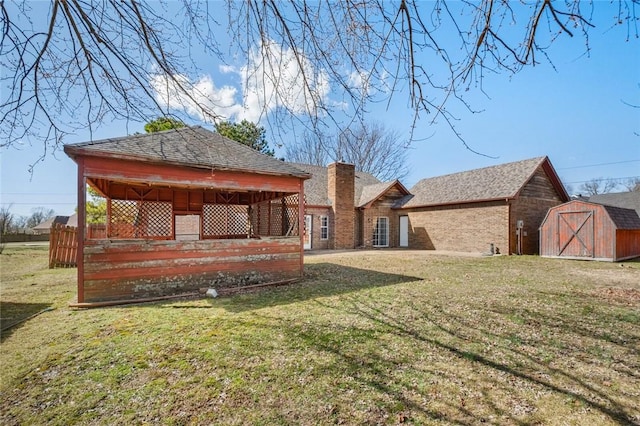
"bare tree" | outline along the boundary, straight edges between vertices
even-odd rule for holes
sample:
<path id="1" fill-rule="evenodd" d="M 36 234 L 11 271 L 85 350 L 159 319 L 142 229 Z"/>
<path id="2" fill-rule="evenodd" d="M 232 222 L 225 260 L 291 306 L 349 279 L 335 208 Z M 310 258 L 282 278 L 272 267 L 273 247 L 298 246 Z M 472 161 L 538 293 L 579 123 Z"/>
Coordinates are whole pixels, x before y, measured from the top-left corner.
<path id="1" fill-rule="evenodd" d="M 409 171 L 407 163 L 407 147 L 397 132 L 386 128 L 383 124 L 376 122 L 360 124 L 335 136 L 326 136 L 320 133 L 308 133 L 302 141 L 287 146 L 285 157 L 289 161 L 325 166 L 331 161 L 344 161 L 355 165 L 356 170 L 369 173 L 384 181 L 406 178 Z"/>
<path id="2" fill-rule="evenodd" d="M 405 178 L 409 172 L 407 164 L 407 144 L 402 142 L 398 133 L 385 127 L 380 122 L 364 123 L 354 129 L 347 129 L 337 137 L 336 153 L 335 158 L 356 165 L 356 169 L 372 174 L 382 181 L 386 181 Z"/>
<path id="3" fill-rule="evenodd" d="M 307 131 L 301 140 L 295 140 L 285 146 L 285 158 L 287 161 L 320 166 L 325 166 L 332 161 L 334 161 L 334 148 L 335 144 L 333 136 L 329 136 L 321 132 L 317 132 Z"/>
<path id="4" fill-rule="evenodd" d="M 219 120 L 224 106 L 205 96 L 193 81 L 200 72 L 192 58 L 204 53 L 223 63 L 226 56 L 220 52 L 219 34 L 226 28 L 232 38 L 230 57 L 244 56 L 243 84 L 252 88 L 244 95 L 263 106 L 266 119 L 278 129 L 286 125 L 280 114 L 298 118 L 313 130 L 330 123 L 342 131 L 363 119 L 371 102 L 388 101 L 391 96 L 405 96 L 413 109 L 414 122 L 427 112 L 454 125 L 447 105 L 453 100 L 467 104 L 462 95 L 469 89 L 480 88 L 485 73 L 514 72 L 549 59 L 549 46 L 560 37 L 581 36 L 588 52 L 588 34 L 595 5 L 580 0 L 517 2 L 497 0 L 424 2 L 416 0 L 329 1 L 325 0 L 290 2 L 251 0 L 240 2 L 228 0 L 227 21 L 219 23 L 220 6 L 211 7 L 207 1 L 184 0 L 174 3 L 167 1 L 106 0 L 99 2 L 56 0 L 50 2 L 0 1 L 0 64 L 4 70 L 1 79 L 0 118 L 1 146 L 12 145 L 24 139 L 40 139 L 45 149 L 56 146 L 66 134 L 121 118 L 145 122 L 154 117 L 170 115 L 168 100 L 179 100 L 186 111 L 212 121 Z M 627 36 L 638 36 L 637 0 L 619 0 L 618 14 L 612 18 L 612 25 L 627 26 Z M 150 80 L 165 87 L 163 96 L 151 88 Z M 345 101 L 337 103 L 326 96 L 331 90 Z M 343 121 L 346 106 L 350 107 L 348 121 Z"/>
<path id="5" fill-rule="evenodd" d="M 166 3 L 108 0 L 101 2 L 88 2 L 55 0 L 45 3 L 24 1 L 10 2 L 0 1 L 0 57 L 2 94 L 0 99 L 0 146 L 10 146 L 23 140 L 41 140 L 45 154 L 49 148 L 56 148 L 65 135 L 84 128 L 91 130 L 102 123 L 118 119 L 148 121 L 157 115 L 172 116 L 165 105 L 159 102 L 149 82 L 160 74 L 187 99 L 193 99 L 193 87 L 181 75 L 194 68 L 188 56 L 188 43 L 208 39 L 202 44 L 209 54 L 218 55 L 215 38 L 207 33 L 209 22 L 216 22 L 209 13 L 207 2 L 192 3 L 186 0 L 182 4 L 182 12 L 168 14 Z M 213 110 L 203 107 L 202 114 L 211 115 Z"/>
<path id="6" fill-rule="evenodd" d="M 0 235 L 7 234 L 10 230 L 14 219 L 14 215 L 11 211 L 12 204 L 7 206 L 0 207 Z"/>
<path id="7" fill-rule="evenodd" d="M 633 177 L 625 180 L 625 181 L 621 183 L 626 187 L 627 191 L 632 192 L 640 192 L 640 177 Z"/>
<path id="8" fill-rule="evenodd" d="M 55 216 L 55 211 L 52 209 L 48 209 L 44 207 L 38 207 L 31 210 L 31 215 L 27 219 L 25 224 L 27 228 L 31 228 L 36 226 L 46 220 L 51 218 L 51 217 Z"/>
<path id="9" fill-rule="evenodd" d="M 584 195 L 588 196 L 600 194 L 608 193 L 615 189 L 618 183 L 615 179 L 605 179 L 601 177 L 599 178 L 594 178 L 589 181 L 584 183 L 580 186 L 580 190 Z"/>

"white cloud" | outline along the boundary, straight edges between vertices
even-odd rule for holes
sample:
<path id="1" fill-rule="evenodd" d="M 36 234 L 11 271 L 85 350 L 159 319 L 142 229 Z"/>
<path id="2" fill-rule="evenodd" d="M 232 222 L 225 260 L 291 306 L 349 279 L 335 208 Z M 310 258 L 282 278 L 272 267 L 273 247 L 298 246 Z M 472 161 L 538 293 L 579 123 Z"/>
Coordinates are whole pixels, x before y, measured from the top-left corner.
<path id="1" fill-rule="evenodd" d="M 225 73 L 233 73 L 237 72 L 235 67 L 228 65 L 220 65 L 219 68 L 220 72 Z"/>
<path id="2" fill-rule="evenodd" d="M 357 91 L 361 91 L 363 95 L 366 95 L 369 89 L 369 85 L 368 81 L 369 75 L 363 72 L 353 71 L 349 74 L 347 82 L 348 81 L 349 86 Z"/>
<path id="3" fill-rule="evenodd" d="M 295 114 L 318 114 L 318 107 L 326 102 L 330 89 L 329 79 L 325 72 L 317 71 L 308 59 L 295 56 L 292 50 L 282 48 L 273 41 L 262 45 L 250 52 L 247 65 L 239 69 L 226 65 L 220 65 L 219 70 L 223 73 L 235 73 L 240 77 L 242 94 L 238 97 L 238 90 L 231 86 L 216 87 L 210 76 L 205 76 L 194 82 L 189 81 L 187 77 L 182 75 L 174 76 L 177 83 L 159 75 L 152 79 L 151 84 L 156 94 L 158 102 L 172 109 L 181 109 L 206 121 L 211 121 L 211 117 L 221 117 L 225 119 L 247 120 L 257 122 L 265 115 L 282 106 Z M 187 90 L 191 96 L 187 96 L 178 89 L 178 84 Z"/>
<path id="4" fill-rule="evenodd" d="M 151 85 L 154 89 L 157 101 L 171 109 L 183 110 L 189 114 L 198 117 L 204 121 L 213 121 L 214 116 L 228 119 L 240 113 L 240 108 L 235 102 L 237 89 L 231 86 L 216 87 L 210 76 L 204 76 L 195 82 L 191 82 L 185 75 L 175 75 L 172 80 L 162 75 L 156 75 L 151 80 Z M 189 93 L 188 97 L 180 88 L 184 88 Z"/>
<path id="5" fill-rule="evenodd" d="M 312 63 L 307 59 L 301 56 L 297 57 L 291 49 L 283 49 L 273 41 L 262 45 L 250 53 L 248 64 L 240 70 L 243 86 L 245 113 L 250 120 L 255 120 L 263 111 L 267 113 L 279 107 L 285 107 L 295 114 L 316 114 L 319 106 L 325 103 L 330 90 L 329 80 L 325 72 L 315 70 Z"/>

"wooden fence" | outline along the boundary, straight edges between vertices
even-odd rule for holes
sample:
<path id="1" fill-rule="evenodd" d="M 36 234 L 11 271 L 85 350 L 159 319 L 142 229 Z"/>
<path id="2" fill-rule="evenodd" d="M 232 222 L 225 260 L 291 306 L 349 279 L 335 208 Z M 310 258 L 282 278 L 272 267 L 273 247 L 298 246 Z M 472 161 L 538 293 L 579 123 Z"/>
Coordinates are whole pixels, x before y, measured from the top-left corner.
<path id="1" fill-rule="evenodd" d="M 91 223 L 93 224 L 88 224 L 86 238 L 89 239 L 105 239 L 107 235 L 106 230 L 106 224 L 95 224 Z"/>
<path id="2" fill-rule="evenodd" d="M 77 228 L 63 225 L 61 224 L 54 224 L 51 229 L 50 235 L 49 254 L 49 268 L 64 267 L 77 267 L 77 249 L 78 245 L 77 234 Z"/>

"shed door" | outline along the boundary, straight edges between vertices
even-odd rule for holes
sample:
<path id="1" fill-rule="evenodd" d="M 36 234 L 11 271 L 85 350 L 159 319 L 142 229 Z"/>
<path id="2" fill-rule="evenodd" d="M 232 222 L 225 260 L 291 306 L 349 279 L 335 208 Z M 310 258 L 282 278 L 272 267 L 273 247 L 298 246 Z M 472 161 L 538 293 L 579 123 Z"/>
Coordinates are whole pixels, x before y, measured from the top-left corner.
<path id="1" fill-rule="evenodd" d="M 558 255 L 572 257 L 594 257 L 594 230 L 593 211 L 579 211 L 575 212 L 560 212 L 558 215 Z"/>

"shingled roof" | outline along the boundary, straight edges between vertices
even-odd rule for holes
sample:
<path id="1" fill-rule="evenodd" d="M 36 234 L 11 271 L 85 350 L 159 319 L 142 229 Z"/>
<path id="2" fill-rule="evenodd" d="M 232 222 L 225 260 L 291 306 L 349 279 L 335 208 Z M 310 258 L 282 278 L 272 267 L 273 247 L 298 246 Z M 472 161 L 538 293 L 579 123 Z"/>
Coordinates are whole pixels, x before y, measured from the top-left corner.
<path id="1" fill-rule="evenodd" d="M 92 155 L 154 163 L 170 164 L 198 168 L 217 170 L 241 171 L 260 174 L 294 176 L 304 178 L 310 178 L 307 173 L 285 162 L 261 153 L 245 145 L 224 137 L 217 133 L 197 126 L 159 132 L 106 139 L 75 144 L 65 145 L 64 151 L 72 157 L 79 155 Z"/>
<path id="2" fill-rule="evenodd" d="M 531 178 L 539 167 L 543 167 L 558 190 L 564 193 L 564 189 L 547 157 L 539 157 L 530 159 L 452 174 L 430 178 L 420 180 L 410 191 L 414 196 L 401 207 L 406 208 L 498 200 L 510 199 L 515 198 L 523 187 Z"/>
<path id="3" fill-rule="evenodd" d="M 624 208 L 607 205 L 603 205 L 603 207 L 607 212 L 614 223 L 618 229 L 640 229 L 640 217 L 637 212 L 633 209 Z"/>
<path id="4" fill-rule="evenodd" d="M 328 167 L 297 163 L 287 163 L 292 166 L 305 172 L 311 175 L 311 179 L 306 180 L 304 184 L 304 191 L 307 205 L 326 206 L 330 206 L 331 202 L 328 197 Z M 380 184 L 380 181 L 372 175 L 368 173 L 355 171 L 355 186 L 354 205 L 358 205 L 365 187 L 372 185 Z"/>
<path id="5" fill-rule="evenodd" d="M 364 207 L 380 198 L 381 196 L 393 187 L 397 186 L 400 192 L 402 192 L 405 196 L 409 194 L 409 192 L 402 184 L 399 180 L 397 180 L 390 182 L 384 182 L 376 184 L 368 185 L 363 188 L 359 200 L 355 203 L 356 207 Z"/>
<path id="6" fill-rule="evenodd" d="M 631 191 L 633 192 L 615 193 L 599 194 L 589 197 L 589 201 L 594 203 L 635 210 L 640 216 L 640 191 Z"/>

